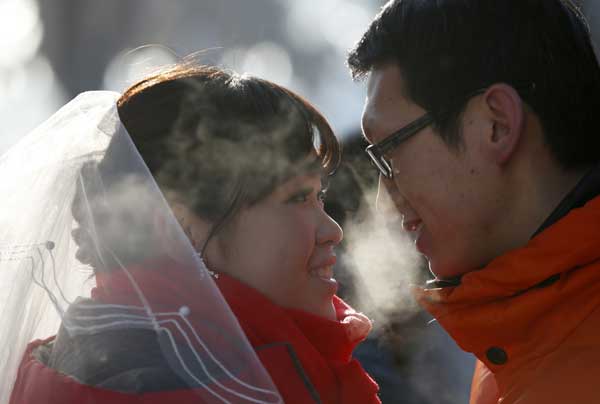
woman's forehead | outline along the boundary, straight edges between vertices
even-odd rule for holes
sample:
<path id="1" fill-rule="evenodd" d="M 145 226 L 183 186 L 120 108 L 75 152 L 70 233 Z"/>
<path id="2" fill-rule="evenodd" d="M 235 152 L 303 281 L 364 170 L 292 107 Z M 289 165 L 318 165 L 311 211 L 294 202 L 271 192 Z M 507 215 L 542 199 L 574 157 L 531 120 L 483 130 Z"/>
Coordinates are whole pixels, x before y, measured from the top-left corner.
<path id="1" fill-rule="evenodd" d="M 316 183 L 319 187 L 324 181 L 327 176 L 327 172 L 321 164 L 321 161 L 315 157 L 312 160 L 308 160 L 298 165 L 296 165 L 292 168 L 287 176 L 276 187 L 275 191 L 285 192 L 300 187 L 312 186 Z"/>
<path id="2" fill-rule="evenodd" d="M 317 171 L 311 172 L 301 173 L 292 177 L 291 177 L 281 184 L 280 187 L 287 188 L 293 188 L 301 186 L 305 186 L 309 184 L 321 184 L 323 181 L 323 177 L 321 173 Z"/>

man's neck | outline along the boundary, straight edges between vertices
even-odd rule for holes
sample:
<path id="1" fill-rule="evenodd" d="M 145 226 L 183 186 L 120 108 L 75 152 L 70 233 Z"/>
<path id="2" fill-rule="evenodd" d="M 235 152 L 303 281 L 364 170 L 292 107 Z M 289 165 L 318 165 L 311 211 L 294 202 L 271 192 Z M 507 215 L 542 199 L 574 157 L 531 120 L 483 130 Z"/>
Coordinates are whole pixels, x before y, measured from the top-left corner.
<path id="1" fill-rule="evenodd" d="M 504 230 L 506 232 L 507 250 L 519 248 L 527 244 L 532 237 L 573 189 L 575 188 L 591 167 L 584 167 L 580 169 L 564 169 L 551 152 L 541 136 L 530 136 L 527 143 L 524 147 L 524 152 L 517 156 L 511 171 L 507 192 L 512 192 L 512 207 L 508 210 Z"/>
<path id="2" fill-rule="evenodd" d="M 554 208 L 541 225 L 536 230 L 532 235 L 532 238 L 562 218 L 571 210 L 582 206 L 586 203 L 600 194 L 600 163 L 586 169 L 584 173 L 580 176 L 576 183 Z"/>

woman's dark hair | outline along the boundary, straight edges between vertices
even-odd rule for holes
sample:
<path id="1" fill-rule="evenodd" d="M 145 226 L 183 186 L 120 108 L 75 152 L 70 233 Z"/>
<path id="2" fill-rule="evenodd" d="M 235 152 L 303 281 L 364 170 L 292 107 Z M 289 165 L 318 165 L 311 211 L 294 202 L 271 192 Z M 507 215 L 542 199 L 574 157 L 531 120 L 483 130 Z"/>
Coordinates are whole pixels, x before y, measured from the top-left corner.
<path id="1" fill-rule="evenodd" d="M 325 176 L 332 174 L 340 161 L 340 146 L 327 121 L 312 105 L 293 92 L 267 80 L 238 74 L 214 67 L 184 63 L 146 78 L 127 89 L 117 102 L 119 118 L 163 193 L 173 193 L 197 215 L 213 224 L 212 236 L 224 226 L 240 207 L 254 204 L 272 192 L 276 186 L 293 176 L 307 172 L 318 172 Z M 122 133 L 114 135 L 103 159 L 96 165 L 104 186 L 109 187 L 124 174 L 115 171 L 116 150 L 123 150 L 122 142 L 125 137 Z"/>
<path id="2" fill-rule="evenodd" d="M 465 104 L 465 96 L 475 91 L 500 82 L 512 85 L 540 119 L 547 143 L 557 159 L 566 168 L 581 168 L 597 162 L 600 155 L 600 138 L 597 134 L 597 112 L 600 108 L 600 69 L 593 49 L 587 24 L 581 12 L 571 0 L 393 0 L 386 4 L 348 57 L 348 63 L 355 77 L 362 77 L 374 68 L 386 63 L 394 63 L 400 67 L 405 83 L 404 95 L 434 115 L 439 135 L 450 145 L 460 144 L 458 120 Z"/>
<path id="3" fill-rule="evenodd" d="M 240 75 L 213 67 L 184 64 L 145 79 L 126 90 L 117 103 L 120 118 L 160 187 L 179 193 L 198 215 L 213 222 L 221 220 L 234 201 L 236 195 L 241 195 L 241 204 L 253 204 L 271 192 L 277 184 L 288 178 L 299 163 L 315 151 L 321 168 L 327 176 L 334 171 L 340 159 L 339 145 L 328 122 L 313 106 L 296 94 L 272 82 L 251 76 Z"/>

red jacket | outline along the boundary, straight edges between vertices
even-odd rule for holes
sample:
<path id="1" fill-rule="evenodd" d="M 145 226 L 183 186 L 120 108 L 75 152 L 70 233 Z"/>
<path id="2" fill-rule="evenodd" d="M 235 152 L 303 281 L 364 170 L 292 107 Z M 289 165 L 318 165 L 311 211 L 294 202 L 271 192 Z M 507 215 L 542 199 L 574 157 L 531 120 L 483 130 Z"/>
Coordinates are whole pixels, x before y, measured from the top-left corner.
<path id="1" fill-rule="evenodd" d="M 286 403 L 291 404 L 323 403 L 358 404 L 380 403 L 377 394 L 378 388 L 376 384 L 361 367 L 357 360 L 351 357 L 352 351 L 367 335 L 360 330 L 353 331 L 356 327 L 355 322 L 348 322 L 356 313 L 340 299 L 334 296 L 334 303 L 339 321 L 330 321 L 298 310 L 282 309 L 254 290 L 229 277 L 220 276 L 217 283 L 250 341 L 283 397 Z"/>
<path id="2" fill-rule="evenodd" d="M 256 291 L 227 276 L 220 275 L 217 283 L 251 343 L 286 403 L 307 403 L 356 404 L 380 403 L 377 395 L 378 387 L 351 355 L 353 349 L 366 335 L 360 324 L 360 317 L 335 296 L 334 301 L 339 321 L 330 321 L 299 311 L 280 308 Z M 120 393 L 83 384 L 46 366 L 31 354 L 34 349 L 51 341 L 53 337 L 47 340 L 32 342 L 26 352 L 18 373 L 10 404 L 44 403 L 49 404 L 124 403 L 198 403 L 203 402 L 193 391 L 186 389 L 136 394 Z M 157 271 L 160 275 L 156 282 L 155 292 L 166 299 L 178 293 L 187 293 L 179 288 L 187 283 L 181 281 L 178 271 Z M 94 291 L 93 296 L 96 300 L 104 301 L 101 287 Z M 114 303 L 128 303 L 122 300 Z"/>

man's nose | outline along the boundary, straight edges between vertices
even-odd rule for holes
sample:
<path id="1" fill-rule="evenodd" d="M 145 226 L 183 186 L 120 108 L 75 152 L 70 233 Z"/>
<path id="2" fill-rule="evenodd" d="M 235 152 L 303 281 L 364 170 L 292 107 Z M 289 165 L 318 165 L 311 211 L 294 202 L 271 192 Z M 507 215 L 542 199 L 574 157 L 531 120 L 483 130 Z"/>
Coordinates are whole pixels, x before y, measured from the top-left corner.
<path id="1" fill-rule="evenodd" d="M 379 178 L 378 190 L 376 202 L 376 211 L 385 216 L 398 214 L 397 206 L 401 204 L 403 199 L 397 190 L 394 181 L 381 176 Z"/>

